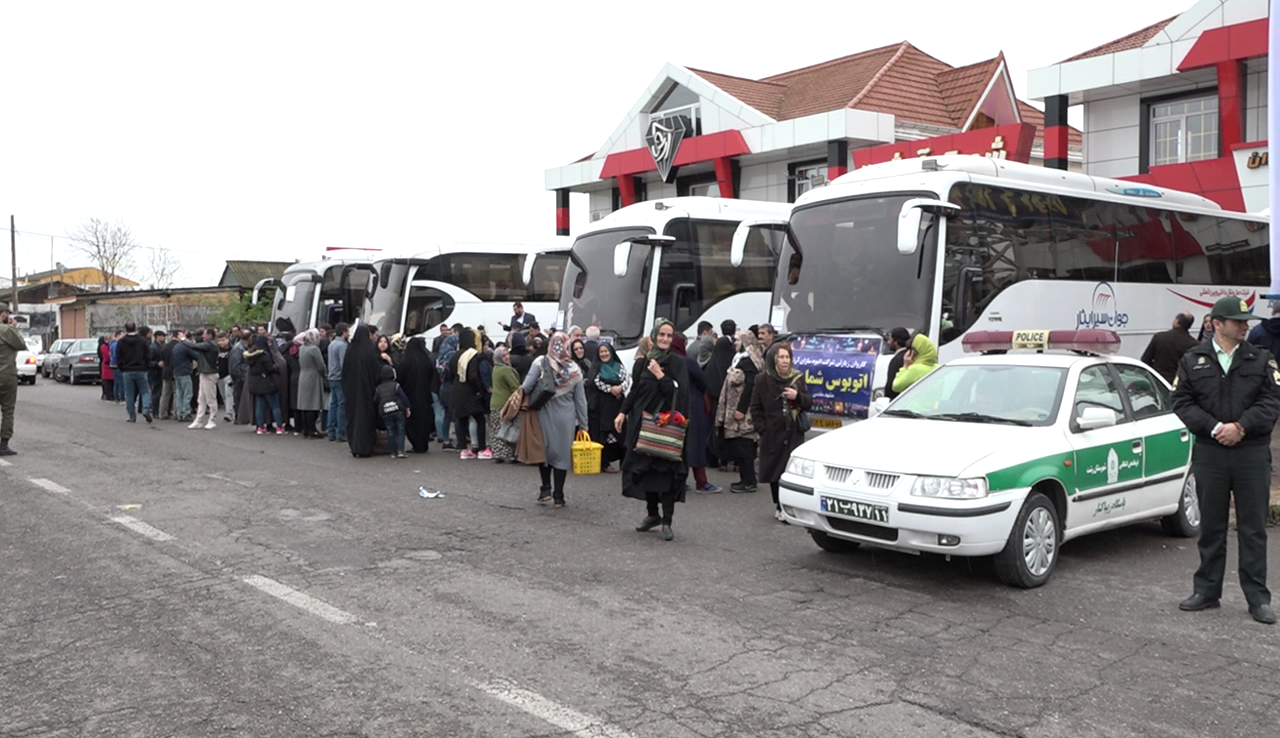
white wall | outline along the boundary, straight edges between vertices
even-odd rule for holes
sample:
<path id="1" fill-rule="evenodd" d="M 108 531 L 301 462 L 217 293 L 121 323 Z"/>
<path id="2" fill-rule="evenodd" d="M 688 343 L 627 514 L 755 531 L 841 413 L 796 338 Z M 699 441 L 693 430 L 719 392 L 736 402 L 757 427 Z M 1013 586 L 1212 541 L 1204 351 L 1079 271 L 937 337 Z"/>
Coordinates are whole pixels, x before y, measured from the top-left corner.
<path id="1" fill-rule="evenodd" d="M 1133 94 L 1108 99 L 1085 102 L 1084 107 L 1085 120 L 1083 142 L 1084 170 L 1091 175 L 1110 177 L 1128 176 L 1138 174 L 1139 163 L 1141 100 L 1139 95 Z"/>
<path id="2" fill-rule="evenodd" d="M 738 198 L 746 199 L 785 203 L 787 199 L 787 162 L 773 162 L 771 163 L 742 166 L 740 174 Z"/>

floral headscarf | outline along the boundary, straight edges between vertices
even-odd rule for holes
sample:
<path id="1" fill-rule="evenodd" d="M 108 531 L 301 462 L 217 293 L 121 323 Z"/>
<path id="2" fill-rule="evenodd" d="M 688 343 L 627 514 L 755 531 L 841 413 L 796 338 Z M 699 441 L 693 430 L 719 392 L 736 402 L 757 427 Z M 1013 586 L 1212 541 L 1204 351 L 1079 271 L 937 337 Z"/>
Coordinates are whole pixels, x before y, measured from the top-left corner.
<path id="1" fill-rule="evenodd" d="M 557 394 L 561 394 L 569 390 L 575 384 L 583 379 L 581 370 L 573 359 L 570 349 L 570 340 L 569 335 L 563 332 L 558 332 L 551 337 L 546 356 L 548 366 L 555 376 Z"/>
<path id="2" fill-rule="evenodd" d="M 764 353 L 756 334 L 748 329 L 741 329 L 736 336 L 739 343 L 739 351 L 734 358 L 731 366 L 736 366 L 739 361 L 745 357 L 750 359 L 758 371 L 765 368 Z"/>

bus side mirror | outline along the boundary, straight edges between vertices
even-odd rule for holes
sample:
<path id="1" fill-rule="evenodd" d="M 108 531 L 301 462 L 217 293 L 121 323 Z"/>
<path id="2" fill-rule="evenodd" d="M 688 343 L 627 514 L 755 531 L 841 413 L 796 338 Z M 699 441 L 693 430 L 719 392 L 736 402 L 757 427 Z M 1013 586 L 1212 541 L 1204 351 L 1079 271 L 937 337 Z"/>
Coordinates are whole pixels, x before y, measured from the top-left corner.
<path id="1" fill-rule="evenodd" d="M 904 203 L 899 215 L 897 237 L 897 247 L 900 254 L 909 255 L 916 253 L 923 240 L 924 234 L 921 228 L 923 213 L 927 211 L 945 216 L 959 211 L 959 207 L 946 201 L 923 198 L 913 198 Z"/>
<path id="2" fill-rule="evenodd" d="M 533 280 L 534 266 L 537 258 L 537 254 L 530 254 L 524 261 L 522 279 L 526 289 L 531 285 Z"/>
<path id="3" fill-rule="evenodd" d="M 616 245 L 614 255 L 614 273 L 616 277 L 623 278 L 627 275 L 632 245 L 632 241 L 624 241 Z"/>
<path id="4" fill-rule="evenodd" d="M 745 220 L 736 227 L 731 243 L 730 258 L 731 265 L 736 268 L 741 266 L 745 257 L 745 246 L 753 228 L 764 226 L 773 226 L 784 227 L 788 224 L 786 220 L 768 219 Z"/>

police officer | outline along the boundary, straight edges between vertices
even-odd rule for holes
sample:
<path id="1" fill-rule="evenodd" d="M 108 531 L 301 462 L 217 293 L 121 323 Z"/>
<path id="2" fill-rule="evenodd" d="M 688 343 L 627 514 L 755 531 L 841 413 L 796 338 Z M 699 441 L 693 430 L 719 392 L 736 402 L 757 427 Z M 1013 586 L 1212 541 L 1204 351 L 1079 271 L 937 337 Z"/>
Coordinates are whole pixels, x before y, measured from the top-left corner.
<path id="1" fill-rule="evenodd" d="M 1185 612 L 1219 607 L 1225 570 L 1229 511 L 1234 492 L 1239 544 L 1239 578 L 1253 619 L 1271 625 L 1277 622 L 1266 583 L 1267 534 L 1266 529 L 1270 489 L 1270 435 L 1280 413 L 1280 368 L 1270 352 L 1247 343 L 1248 321 L 1257 319 L 1239 297 L 1225 297 L 1215 302 L 1210 315 L 1215 332 L 1213 339 L 1190 349 L 1179 362 L 1173 396 L 1174 412 L 1196 437 L 1191 461 L 1202 520 L 1199 543 L 1200 565 L 1194 576 L 1194 594 L 1178 605 Z"/>
<path id="2" fill-rule="evenodd" d="M 0 302 L 0 456 L 9 456 L 17 454 L 8 445 L 13 432 L 18 380 L 16 361 L 18 352 L 25 351 L 27 347 L 16 327 L 11 324 L 10 308 L 7 302 Z"/>

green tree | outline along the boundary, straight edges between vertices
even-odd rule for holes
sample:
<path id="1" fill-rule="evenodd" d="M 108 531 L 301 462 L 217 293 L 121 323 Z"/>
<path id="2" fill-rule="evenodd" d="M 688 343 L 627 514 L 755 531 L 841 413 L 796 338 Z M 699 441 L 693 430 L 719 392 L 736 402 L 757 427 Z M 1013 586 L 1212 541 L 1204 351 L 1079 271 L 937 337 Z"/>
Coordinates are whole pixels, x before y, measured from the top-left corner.
<path id="1" fill-rule="evenodd" d="M 252 303 L 252 292 L 245 292 L 238 301 L 229 305 L 217 314 L 213 322 L 218 329 L 225 331 L 237 324 L 254 324 L 267 322 L 270 318 L 272 309 L 271 302 L 274 292 L 266 289 L 257 303 Z"/>

